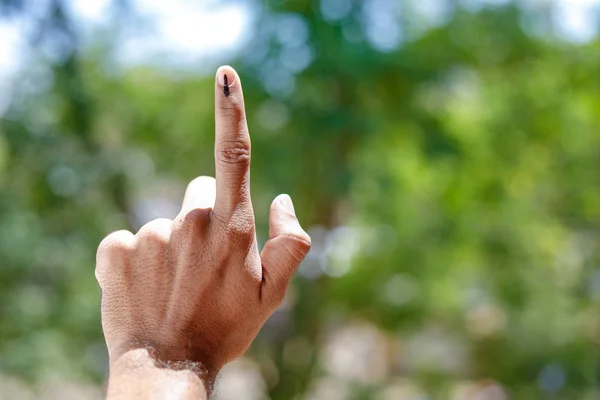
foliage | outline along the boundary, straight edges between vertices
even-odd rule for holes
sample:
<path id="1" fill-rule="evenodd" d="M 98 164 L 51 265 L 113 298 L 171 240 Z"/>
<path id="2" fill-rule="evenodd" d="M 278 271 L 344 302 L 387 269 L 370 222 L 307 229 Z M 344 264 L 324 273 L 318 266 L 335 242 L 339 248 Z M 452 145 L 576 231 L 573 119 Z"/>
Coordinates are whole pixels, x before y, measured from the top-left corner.
<path id="1" fill-rule="evenodd" d="M 275 195 L 285 191 L 294 198 L 301 221 L 311 230 L 315 246 L 292 286 L 288 303 L 267 324 L 249 355 L 259 364 L 272 399 L 288 399 L 314 390 L 315 384 L 336 372 L 324 361 L 331 334 L 341 327 L 367 324 L 378 327 L 377 345 L 385 348 L 377 361 L 387 372 L 370 380 L 353 379 L 352 371 L 334 378 L 353 389 L 351 398 L 370 398 L 403 376 L 433 398 L 447 398 L 455 385 L 465 381 L 495 380 L 515 399 L 560 398 L 593 398 L 597 396 L 600 283 L 600 173 L 600 82 L 595 78 L 600 67 L 600 41 L 577 45 L 523 31 L 524 11 L 513 4 L 470 11 L 457 5 L 449 21 L 423 31 L 411 2 L 403 2 L 404 41 L 392 48 L 378 49 L 364 34 L 365 8 L 355 1 L 341 20 L 326 19 L 313 0 L 264 1 L 251 43 L 232 62 L 243 79 L 253 147 L 253 194 L 260 236 L 265 237 L 268 206 Z M 212 76 L 176 75 L 155 67 L 110 70 L 111 41 L 83 49 L 60 1 L 53 1 L 45 29 L 69 37 L 68 55 L 59 61 L 40 58 L 27 69 L 0 126 L 0 370 L 36 380 L 58 373 L 76 379 L 104 379 L 105 357 L 99 320 L 99 292 L 93 276 L 95 247 L 107 232 L 125 227 L 136 230 L 157 208 L 168 214 L 183 191 L 185 181 L 201 174 L 212 175 Z M 5 1 L 7 7 L 18 13 L 20 2 Z M 300 27 L 282 36 L 282 24 Z"/>

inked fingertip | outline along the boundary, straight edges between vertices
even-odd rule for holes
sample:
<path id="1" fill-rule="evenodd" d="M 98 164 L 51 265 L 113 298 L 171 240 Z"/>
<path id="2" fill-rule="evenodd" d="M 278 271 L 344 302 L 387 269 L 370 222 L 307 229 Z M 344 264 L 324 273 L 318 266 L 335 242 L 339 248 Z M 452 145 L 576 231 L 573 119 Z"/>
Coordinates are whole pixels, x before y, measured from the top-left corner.
<path id="1" fill-rule="evenodd" d="M 235 84 L 236 78 L 236 72 L 232 67 L 228 65 L 223 66 L 219 67 L 216 74 L 216 78 L 219 85 L 224 88 L 228 88 Z"/>

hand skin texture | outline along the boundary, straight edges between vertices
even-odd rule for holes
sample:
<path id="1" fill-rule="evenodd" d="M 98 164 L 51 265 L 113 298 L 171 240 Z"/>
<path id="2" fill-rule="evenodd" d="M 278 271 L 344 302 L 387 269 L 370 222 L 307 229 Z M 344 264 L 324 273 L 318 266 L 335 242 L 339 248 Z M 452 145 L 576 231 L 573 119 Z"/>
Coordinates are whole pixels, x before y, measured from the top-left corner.
<path id="1" fill-rule="evenodd" d="M 215 86 L 215 109 L 216 131 L 215 148 L 216 178 L 200 177 L 193 180 L 187 188 L 181 211 L 174 220 L 158 219 L 148 223 L 135 235 L 127 231 L 114 232 L 103 240 L 97 251 L 96 277 L 102 290 L 102 324 L 110 359 L 108 399 L 208 399 L 215 379 L 222 366 L 240 356 L 246 351 L 266 320 L 281 302 L 291 277 L 310 248 L 310 239 L 298 223 L 290 197 L 282 194 L 273 201 L 270 211 L 270 238 L 259 255 L 256 238 L 254 217 L 250 194 L 250 140 L 246 122 L 241 81 L 232 67 L 224 66 L 217 71 Z M 224 95 L 224 73 L 227 77 L 229 93 Z"/>

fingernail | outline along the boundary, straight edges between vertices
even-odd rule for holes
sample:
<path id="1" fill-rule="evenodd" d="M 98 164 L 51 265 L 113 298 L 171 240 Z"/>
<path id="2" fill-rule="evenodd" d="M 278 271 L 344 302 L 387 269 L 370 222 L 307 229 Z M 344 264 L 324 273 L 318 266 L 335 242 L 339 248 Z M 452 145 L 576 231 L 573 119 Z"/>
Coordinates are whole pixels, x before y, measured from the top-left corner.
<path id="1" fill-rule="evenodd" d="M 234 84 L 235 80 L 235 73 L 233 69 L 229 66 L 221 66 L 217 71 L 217 81 L 219 85 L 223 87 L 223 92 L 227 97 L 230 92 L 229 88 Z"/>
<path id="2" fill-rule="evenodd" d="M 285 194 L 280 196 L 280 201 L 284 209 L 290 214 L 295 216 L 295 211 L 292 200 L 291 199 L 289 195 Z"/>

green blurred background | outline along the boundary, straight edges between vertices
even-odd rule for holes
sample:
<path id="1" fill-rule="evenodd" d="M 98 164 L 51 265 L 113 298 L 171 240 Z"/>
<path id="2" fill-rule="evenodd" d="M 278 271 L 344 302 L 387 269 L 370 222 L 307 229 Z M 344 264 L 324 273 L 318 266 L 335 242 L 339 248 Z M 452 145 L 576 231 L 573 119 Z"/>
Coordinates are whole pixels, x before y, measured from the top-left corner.
<path id="1" fill-rule="evenodd" d="M 107 361 L 99 317 L 99 290 L 93 275 L 96 245 L 110 230 L 136 229 L 153 218 L 175 216 L 187 181 L 198 175 L 213 175 L 213 75 L 218 64 L 233 64 L 243 80 L 253 147 L 252 184 L 259 239 L 264 243 L 270 202 L 280 192 L 292 195 L 300 219 L 313 238 L 313 249 L 292 283 L 283 306 L 270 319 L 245 358 L 228 366 L 219 383 L 219 399 L 412 400 L 598 399 L 600 324 L 600 49 L 598 1 L 420 0 L 294 0 L 234 1 L 66 0 L 0 0 L 0 140 L 0 398 L 100 399 Z"/>

